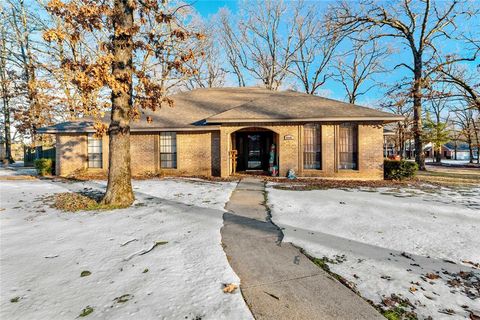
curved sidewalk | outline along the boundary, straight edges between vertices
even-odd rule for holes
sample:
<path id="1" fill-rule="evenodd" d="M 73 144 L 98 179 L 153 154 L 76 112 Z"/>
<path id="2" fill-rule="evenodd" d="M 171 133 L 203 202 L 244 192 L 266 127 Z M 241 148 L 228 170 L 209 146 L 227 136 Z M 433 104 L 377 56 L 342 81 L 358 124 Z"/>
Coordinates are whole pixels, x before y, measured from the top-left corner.
<path id="1" fill-rule="evenodd" d="M 270 221 L 265 204 L 265 190 L 264 183 L 258 179 L 244 178 L 239 183 L 226 206 L 228 213 L 224 213 L 224 225 L 221 231 L 225 251 L 232 267 L 240 278 L 242 294 L 256 319 L 384 319 L 376 310 L 365 301 L 314 264 L 296 248 L 291 243 L 282 243 L 283 233 Z"/>

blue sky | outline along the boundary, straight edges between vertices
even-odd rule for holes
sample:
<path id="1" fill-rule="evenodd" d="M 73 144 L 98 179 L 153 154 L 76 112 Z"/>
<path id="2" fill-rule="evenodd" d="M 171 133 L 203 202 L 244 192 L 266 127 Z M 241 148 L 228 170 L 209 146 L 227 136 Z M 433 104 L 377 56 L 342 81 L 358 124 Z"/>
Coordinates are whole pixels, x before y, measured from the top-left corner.
<path id="1" fill-rule="evenodd" d="M 366 105 L 377 106 L 384 96 L 386 86 L 406 76 L 410 76 L 410 72 L 405 69 L 399 68 L 393 72 L 387 73 L 376 77 L 375 82 L 366 83 L 366 87 L 374 83 L 377 85 L 367 94 L 359 98 L 358 103 Z M 226 7 L 234 14 L 238 9 L 239 1 L 235 0 L 185 0 L 194 7 L 203 18 L 207 20 L 213 15 L 217 13 L 219 9 Z M 398 50 L 386 60 L 385 65 L 390 68 L 401 62 L 411 64 L 412 56 L 410 49 L 406 46 L 399 43 L 399 40 L 391 38 L 385 38 L 380 41 L 386 46 L 393 46 Z M 320 89 L 319 94 L 330 97 L 335 99 L 344 100 L 345 96 L 344 88 L 337 82 L 330 80 Z M 315 5 L 321 8 L 333 2 L 328 0 L 317 0 L 304 1 L 306 5 Z M 447 41 L 441 43 L 445 51 L 458 50 L 457 45 Z M 448 4 L 449 1 L 445 1 L 439 0 L 439 3 Z M 475 69 L 475 63 L 471 63 L 470 67 Z M 346 50 L 346 44 L 340 50 Z M 226 85 L 235 85 L 234 81 Z M 479 28 L 478 21 L 474 27 Z M 250 82 L 249 85 L 254 85 L 254 82 Z M 477 58 L 476 64 L 480 64 Z M 249 0 L 244 0 L 247 4 Z M 301 86 L 297 88 L 301 91 Z M 476 4 L 480 6 L 478 1 Z"/>
<path id="2" fill-rule="evenodd" d="M 376 77 L 375 82 L 377 85 L 364 96 L 360 97 L 358 103 L 368 105 L 378 106 L 379 102 L 383 100 L 386 87 L 394 82 L 407 76 L 411 77 L 411 72 L 403 68 L 397 68 L 396 70 Z M 217 13 L 220 8 L 226 7 L 234 14 L 238 9 L 238 1 L 234 0 L 221 0 L 217 1 L 211 0 L 199 0 L 191 2 L 198 12 L 205 18 Z M 392 38 L 385 38 L 380 40 L 382 44 L 396 48 L 395 53 L 389 56 L 385 62 L 386 68 L 391 68 L 400 62 L 404 62 L 410 65 L 413 59 L 411 51 L 409 47 L 401 44 L 399 40 Z M 337 82 L 331 80 L 325 84 L 319 94 L 328 96 L 335 99 L 345 100 L 345 95 L 343 87 Z M 458 45 L 444 40 L 441 44 L 443 51 L 455 51 L 459 49 Z M 317 5 L 320 7 L 326 7 L 327 4 L 333 1 L 323 0 L 312 1 L 305 1 L 306 5 Z M 475 64 L 479 64 L 478 58 L 476 63 L 471 63 L 469 68 L 475 68 Z M 447 5 L 450 1 L 438 1 L 438 3 Z M 472 27 L 478 29 L 478 22 Z M 367 87 L 374 83 L 372 82 L 366 84 Z M 470 26 L 460 26 L 468 29 Z"/>
<path id="3" fill-rule="evenodd" d="M 220 8 L 225 7 L 229 8 L 232 12 L 235 11 L 235 10 L 237 6 L 237 2 L 233 0 L 220 0 L 216 1 L 212 0 L 198 0 L 192 2 L 193 5 L 196 9 L 203 17 L 207 17 L 210 15 L 217 13 Z"/>

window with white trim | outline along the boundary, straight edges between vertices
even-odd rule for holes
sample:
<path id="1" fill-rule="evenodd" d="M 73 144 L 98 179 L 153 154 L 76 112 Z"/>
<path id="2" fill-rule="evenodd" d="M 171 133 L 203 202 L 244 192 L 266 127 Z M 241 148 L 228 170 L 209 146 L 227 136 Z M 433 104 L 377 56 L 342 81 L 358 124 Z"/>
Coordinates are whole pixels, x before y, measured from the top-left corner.
<path id="1" fill-rule="evenodd" d="M 304 151 L 303 164 L 304 169 L 312 169 L 321 170 L 321 126 L 318 124 L 305 124 L 304 127 L 304 141 L 303 143 L 304 147 Z"/>
<path id="2" fill-rule="evenodd" d="M 161 168 L 177 168 L 177 153 L 176 136 L 176 132 L 160 132 L 160 150 Z"/>
<path id="3" fill-rule="evenodd" d="M 97 137 L 96 138 L 94 134 L 88 134 L 88 139 L 87 137 L 88 143 L 88 168 L 102 168 L 103 166 L 102 142 L 102 137 Z"/>

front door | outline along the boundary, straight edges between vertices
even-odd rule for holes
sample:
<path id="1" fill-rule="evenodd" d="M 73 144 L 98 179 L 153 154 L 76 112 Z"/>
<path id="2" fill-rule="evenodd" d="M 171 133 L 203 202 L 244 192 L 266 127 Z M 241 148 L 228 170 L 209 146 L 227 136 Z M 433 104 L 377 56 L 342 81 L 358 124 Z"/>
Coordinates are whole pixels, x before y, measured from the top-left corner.
<path id="1" fill-rule="evenodd" d="M 249 170 L 256 171 L 268 171 L 268 160 L 270 147 L 273 142 L 273 136 L 271 132 L 257 132 L 240 132 L 236 133 L 236 148 L 238 152 L 237 165 L 237 171 L 245 171 Z"/>

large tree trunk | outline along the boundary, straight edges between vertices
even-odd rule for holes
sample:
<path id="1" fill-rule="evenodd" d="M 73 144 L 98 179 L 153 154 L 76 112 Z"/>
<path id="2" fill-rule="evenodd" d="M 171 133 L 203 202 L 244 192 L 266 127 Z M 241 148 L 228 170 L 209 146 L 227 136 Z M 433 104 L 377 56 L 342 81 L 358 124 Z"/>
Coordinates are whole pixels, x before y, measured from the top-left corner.
<path id="1" fill-rule="evenodd" d="M 480 162 L 480 138 L 478 132 L 479 134 L 479 129 L 475 120 L 473 120 L 472 123 L 474 131 L 474 135 L 476 143 L 477 151 L 477 164 L 479 164 Z M 473 154 L 473 149 L 472 152 Z"/>
<path id="2" fill-rule="evenodd" d="M 418 165 L 419 169 L 423 171 L 426 170 L 425 165 L 425 156 L 423 151 L 422 126 L 422 67 L 421 54 L 417 54 L 415 58 L 414 87 L 413 85 L 413 107 L 414 115 L 413 130 L 415 149 L 415 160 Z"/>
<path id="3" fill-rule="evenodd" d="M 467 136 L 467 141 L 469 149 L 469 159 L 470 157 L 469 163 L 473 163 L 473 152 L 472 139 L 470 135 Z"/>
<path id="4" fill-rule="evenodd" d="M 133 44 L 130 30 L 133 26 L 133 9 L 129 5 L 130 0 L 115 0 L 114 5 L 114 16 L 113 21 L 114 29 L 113 46 L 114 60 L 112 66 L 112 72 L 118 82 L 124 86 L 124 90 L 112 90 L 112 104 L 111 121 L 109 129 L 109 169 L 107 190 L 103 200 L 104 204 L 119 206 L 128 206 L 132 204 L 134 200 L 134 196 L 131 183 L 130 132 L 130 111 L 133 105 L 132 96 L 132 66 Z"/>
<path id="5" fill-rule="evenodd" d="M 441 163 L 441 157 L 442 155 L 441 150 L 441 146 L 439 149 L 437 146 L 436 150 L 437 148 L 436 155 L 436 160 L 435 158 L 436 162 L 435 160 L 436 163 Z"/>
<path id="6" fill-rule="evenodd" d="M 4 161 L 8 163 L 14 163 L 14 162 L 11 151 L 11 126 L 10 113 L 9 102 L 7 97 L 4 97 L 3 102 L 4 106 L 3 111 L 4 115 L 5 145 L 5 157 Z"/>
<path id="7" fill-rule="evenodd" d="M 399 153 L 398 155 L 403 158 L 404 150 L 404 136 L 403 125 L 399 123 L 398 126 L 398 137 Z"/>
<path id="8" fill-rule="evenodd" d="M 8 75 L 7 74 L 6 66 L 7 64 L 6 60 L 7 54 L 6 31 L 2 25 L 1 30 L 1 45 L 0 70 L 0 77 L 2 94 L 3 106 L 4 123 L 5 145 L 5 157 L 4 161 L 8 163 L 14 163 L 13 158 L 11 152 L 11 132 L 10 128 L 11 126 L 10 109 L 9 104 L 10 100 L 9 91 L 7 80 Z"/>

